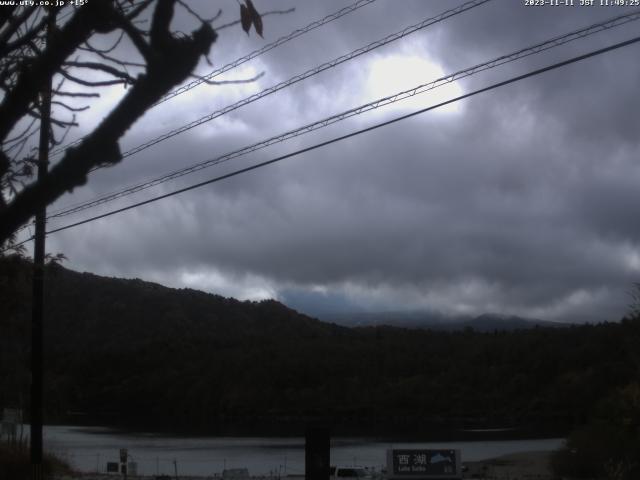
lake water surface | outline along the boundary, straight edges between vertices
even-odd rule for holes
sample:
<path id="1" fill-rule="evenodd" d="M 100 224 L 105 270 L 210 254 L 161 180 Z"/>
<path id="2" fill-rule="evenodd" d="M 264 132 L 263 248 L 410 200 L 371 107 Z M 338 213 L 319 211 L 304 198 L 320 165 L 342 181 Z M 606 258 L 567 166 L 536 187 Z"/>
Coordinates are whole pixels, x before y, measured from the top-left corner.
<path id="1" fill-rule="evenodd" d="M 226 468 L 248 468 L 251 475 L 304 474 L 304 438 L 244 437 L 183 437 L 138 433 L 127 433 L 99 427 L 46 426 L 44 430 L 45 449 L 65 459 L 78 470 L 88 472 L 105 471 L 107 462 L 118 462 L 120 448 L 127 448 L 131 461 L 138 462 L 138 474 L 173 474 L 176 467 L 179 475 L 212 475 Z M 339 465 L 358 465 L 380 469 L 385 462 L 387 448 L 432 448 L 461 449 L 463 461 L 481 460 L 511 453 L 530 451 L 552 451 L 562 446 L 564 440 L 558 438 L 548 439 L 495 441 L 423 443 L 409 442 L 386 442 L 364 438 L 334 438 L 331 444 L 331 463 Z"/>

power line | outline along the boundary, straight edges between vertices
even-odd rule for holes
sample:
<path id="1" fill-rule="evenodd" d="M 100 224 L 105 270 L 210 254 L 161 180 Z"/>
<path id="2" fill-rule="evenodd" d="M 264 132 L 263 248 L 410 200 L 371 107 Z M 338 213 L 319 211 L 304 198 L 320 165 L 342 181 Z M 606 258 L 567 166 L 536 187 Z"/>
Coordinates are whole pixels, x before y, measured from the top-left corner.
<path id="1" fill-rule="evenodd" d="M 428 18 L 422 21 L 351 52 L 302 73 L 252 95 L 182 126 L 165 133 L 155 138 L 137 146 L 121 154 L 122 159 L 133 155 L 163 141 L 185 132 L 219 117 L 256 101 L 299 82 L 305 80 L 331 68 L 335 67 L 352 59 L 423 29 L 488 2 L 492 0 L 471 0 L 453 9 L 448 10 L 436 16 Z M 101 166 L 92 168 L 91 172 L 105 167 Z"/>
<path id="2" fill-rule="evenodd" d="M 402 38 L 417 31 L 481 5 L 492 0 L 472 0 L 452 9 L 448 10 L 436 16 L 428 18 L 420 22 L 344 55 L 268 88 L 237 102 L 164 134 L 123 153 L 121 157 L 126 158 L 174 136 L 178 135 L 239 108 L 322 72 L 370 51 Z M 105 167 L 99 166 L 89 170 L 92 172 Z"/>
<path id="3" fill-rule="evenodd" d="M 342 63 L 422 29 L 492 0 L 472 0 L 452 9 L 446 11 L 436 16 L 428 18 L 416 24 L 367 45 L 303 73 L 264 90 L 233 104 L 227 106 L 223 108 L 181 127 L 177 128 L 123 153 L 122 158 L 131 156 L 160 142 L 189 130 L 248 104 L 258 100 L 278 91 Z M 92 172 L 105 167 L 96 167 L 90 170 Z"/>
<path id="4" fill-rule="evenodd" d="M 297 29 L 273 42 L 268 44 L 263 47 L 233 61 L 213 71 L 202 77 L 176 89 L 166 94 L 151 107 L 152 108 L 192 89 L 201 84 L 233 69 L 261 55 L 286 43 L 311 31 L 322 26 L 338 19 L 358 9 L 376 1 L 377 0 L 358 0 L 352 4 L 311 23 L 304 27 Z M 52 152 L 53 155 L 59 154 L 68 148 L 78 144 L 83 141 L 84 137 L 59 148 Z"/>
<path id="5" fill-rule="evenodd" d="M 640 36 L 622 42 L 578 56 L 517 76 L 508 79 L 431 106 L 347 134 L 302 149 L 223 175 L 140 202 L 61 227 L 45 232 L 51 234 L 66 230 L 148 204 L 214 183 L 299 155 L 361 134 L 375 130 L 424 113 L 462 100 L 489 91 L 550 71 L 596 56 L 639 42 Z M 21 245 L 31 240 L 30 238 L 1 251 L 3 252 Z"/>
<path id="6" fill-rule="evenodd" d="M 410 34 L 481 5 L 492 0 L 471 0 L 452 9 L 445 11 L 438 15 L 426 19 L 416 24 L 367 45 L 308 71 L 296 76 L 235 103 L 177 129 L 171 131 L 159 137 L 122 154 L 123 159 L 162 141 L 182 133 L 240 107 L 250 103 L 319 73 L 382 46 L 404 37 Z M 105 167 L 101 166 L 89 170 L 92 172 Z M 23 227 L 16 231 L 22 231 Z"/>
<path id="7" fill-rule="evenodd" d="M 287 140 L 319 129 L 343 120 L 405 99 L 489 69 L 495 68 L 522 58 L 548 50 L 578 39 L 640 19 L 640 10 L 625 15 L 621 15 L 563 35 L 554 37 L 548 40 L 534 45 L 454 73 L 383 98 L 370 102 L 287 132 L 214 158 L 190 166 L 100 197 L 91 201 L 78 204 L 66 208 L 50 215 L 49 219 L 62 217 L 130 195 L 203 169 L 210 167 Z"/>
<path id="8" fill-rule="evenodd" d="M 448 10 L 436 16 L 428 18 L 422 21 L 351 52 L 270 87 L 235 103 L 213 112 L 178 128 L 170 131 L 123 153 L 121 158 L 126 158 L 174 136 L 178 135 L 228 113 L 297 83 L 343 63 L 423 29 L 486 3 L 492 0 L 471 0 L 453 9 Z"/>
<path id="9" fill-rule="evenodd" d="M 195 87 L 206 81 L 211 79 L 261 55 L 319 27 L 335 20 L 377 0 L 359 0 L 354 3 L 335 12 L 302 28 L 296 30 L 263 47 L 240 58 L 214 71 L 199 79 L 193 81 L 173 91 L 168 93 L 153 106 L 158 105 Z"/>

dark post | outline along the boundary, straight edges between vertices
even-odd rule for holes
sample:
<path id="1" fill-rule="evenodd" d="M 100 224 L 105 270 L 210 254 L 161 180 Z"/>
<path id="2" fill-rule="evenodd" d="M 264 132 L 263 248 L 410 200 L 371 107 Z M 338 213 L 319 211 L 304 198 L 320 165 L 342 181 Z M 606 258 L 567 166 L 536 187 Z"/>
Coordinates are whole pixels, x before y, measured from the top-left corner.
<path id="1" fill-rule="evenodd" d="M 32 291 L 31 370 L 30 427 L 30 456 L 32 468 L 32 480 L 40 480 L 44 477 L 42 468 L 43 454 L 43 315 L 45 240 L 46 206 L 43 205 L 35 217 L 34 263 Z M 41 96 L 41 115 L 37 182 L 42 181 L 47 174 L 49 150 L 49 139 L 51 100 L 51 78 L 45 81 Z M 47 47 L 55 24 L 55 14 L 52 8 L 48 13 L 49 17 Z"/>
<path id="2" fill-rule="evenodd" d="M 315 426 L 307 428 L 305 442 L 305 480 L 328 480 L 330 475 L 330 437 L 329 428 Z"/>
<path id="3" fill-rule="evenodd" d="M 120 461 L 121 471 L 124 475 L 124 480 L 127 480 L 128 472 L 128 464 L 127 466 L 128 460 L 128 453 L 127 449 L 121 448 L 120 451 Z"/>

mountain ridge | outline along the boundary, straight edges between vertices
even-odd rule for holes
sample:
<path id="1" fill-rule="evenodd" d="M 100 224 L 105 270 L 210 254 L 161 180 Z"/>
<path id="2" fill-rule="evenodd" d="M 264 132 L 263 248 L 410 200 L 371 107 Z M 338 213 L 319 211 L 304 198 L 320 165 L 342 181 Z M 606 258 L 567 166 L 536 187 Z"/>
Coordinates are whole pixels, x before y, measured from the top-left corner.
<path id="1" fill-rule="evenodd" d="M 243 425 L 255 434 L 264 433 L 264 424 L 272 425 L 270 432 L 284 432 L 290 424 L 296 432 L 311 421 L 348 426 L 351 432 L 375 435 L 399 430 L 461 432 L 466 424 L 482 428 L 531 425 L 537 430 L 550 424 L 559 435 L 584 417 L 607 392 L 627 384 L 636 374 L 636 348 L 640 340 L 640 318 L 609 324 L 480 332 L 473 328 L 451 331 L 428 330 L 372 325 L 350 328 L 307 317 L 273 300 L 257 302 L 235 300 L 190 289 L 176 289 L 136 279 L 114 279 L 52 266 L 46 268 L 45 323 L 45 383 L 46 415 L 49 421 L 78 421 L 66 412 L 82 412 L 84 421 L 120 427 L 183 432 L 216 433 L 226 425 Z M 0 407 L 21 405 L 27 395 L 29 382 L 30 264 L 20 260 L 0 258 L 0 332 Z"/>
<path id="2" fill-rule="evenodd" d="M 131 279 L 112 276 L 104 276 L 89 272 L 79 272 L 55 263 L 51 268 L 78 275 L 98 281 L 106 279 L 146 289 L 162 291 L 173 295 L 173 292 L 182 292 L 186 295 L 192 296 L 205 295 L 212 301 L 233 303 L 246 306 L 260 304 L 270 304 L 277 308 L 281 307 L 288 310 L 290 315 L 296 314 L 307 320 L 312 320 L 344 327 L 383 325 L 401 328 L 415 328 L 448 331 L 472 328 L 480 332 L 490 332 L 496 330 L 504 330 L 508 331 L 540 327 L 565 327 L 571 324 L 566 324 L 522 317 L 515 315 L 491 313 L 483 313 L 476 315 L 446 315 L 439 312 L 419 311 L 390 311 L 320 315 L 309 315 L 297 309 L 292 308 L 276 299 L 267 299 L 259 301 L 239 300 L 203 290 L 189 287 L 171 287 L 141 279 L 136 277 Z"/>
<path id="3" fill-rule="evenodd" d="M 521 317 L 516 315 L 510 315 L 491 313 L 483 313 L 475 316 L 471 315 L 447 315 L 439 312 L 419 311 L 385 311 L 383 312 L 367 312 L 321 315 L 319 319 L 328 321 L 345 326 L 391 325 L 403 328 L 420 329 L 427 329 L 441 331 L 451 331 L 471 328 L 479 332 L 491 332 L 495 330 L 509 331 L 539 327 L 561 328 L 570 326 L 571 324 Z"/>

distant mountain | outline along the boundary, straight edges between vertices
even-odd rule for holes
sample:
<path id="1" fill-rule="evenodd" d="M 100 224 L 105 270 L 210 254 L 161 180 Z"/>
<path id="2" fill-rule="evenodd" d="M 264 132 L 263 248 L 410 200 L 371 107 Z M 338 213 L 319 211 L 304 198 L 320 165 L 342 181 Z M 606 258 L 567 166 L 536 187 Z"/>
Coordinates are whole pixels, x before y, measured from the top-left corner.
<path id="1" fill-rule="evenodd" d="M 552 424 L 555 434 L 583 419 L 608 392 L 628 383 L 636 375 L 637 346 L 640 342 L 640 319 L 610 324 L 547 328 L 519 328 L 532 325 L 530 320 L 492 315 L 457 320 L 433 316 L 430 329 L 383 326 L 398 321 L 396 313 L 360 319 L 367 324 L 349 328 L 307 317 L 276 301 L 244 302 L 190 289 L 174 289 L 146 281 L 103 277 L 52 266 L 46 269 L 45 328 L 45 402 L 48 421 L 102 424 L 133 428 L 210 433 L 233 433 L 240 425 L 250 434 L 302 434 L 304 425 L 319 421 L 348 427 L 352 433 L 377 435 L 410 431 L 444 438 L 441 427 L 453 432 L 511 426 Z M 25 260 L 0 258 L 0 408 L 24 406 L 29 390 L 30 265 Z M 408 325 L 425 327 L 425 315 L 404 315 Z"/>
<path id="2" fill-rule="evenodd" d="M 504 330 L 509 331 L 539 327 L 547 327 L 552 328 L 567 327 L 567 324 L 536 319 L 530 319 L 512 315 L 504 315 L 487 313 L 476 317 L 469 321 L 462 321 L 463 328 L 469 327 L 481 332 L 490 332 L 495 330 L 502 331 Z"/>
<path id="3" fill-rule="evenodd" d="M 380 312 L 326 315 L 320 318 L 345 326 L 364 326 L 387 325 L 405 328 L 434 330 L 439 331 L 456 331 L 470 328 L 478 332 L 511 331 L 541 327 L 565 327 L 569 325 L 562 323 L 525 318 L 513 315 L 507 315 L 486 313 L 475 317 L 462 315 L 454 316 L 448 315 L 438 312 L 430 312 L 415 311 L 411 312 Z"/>

